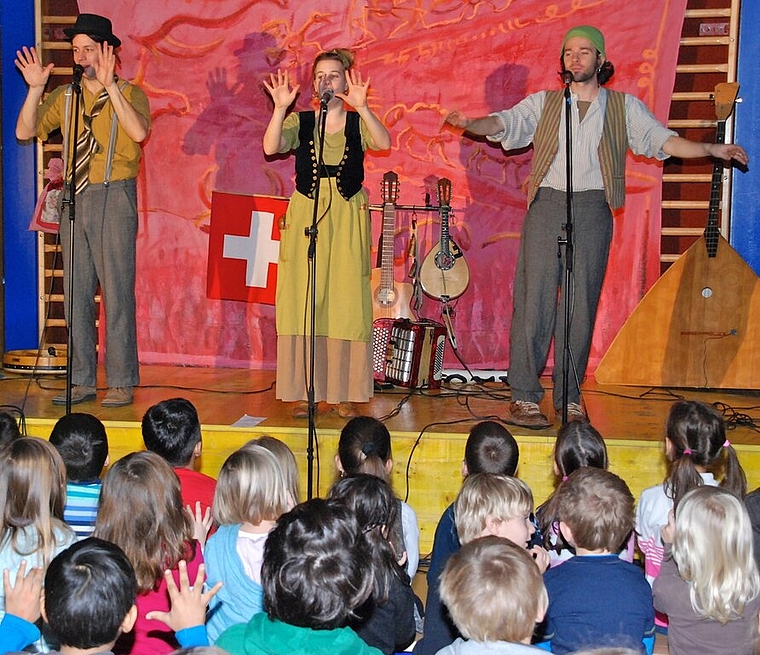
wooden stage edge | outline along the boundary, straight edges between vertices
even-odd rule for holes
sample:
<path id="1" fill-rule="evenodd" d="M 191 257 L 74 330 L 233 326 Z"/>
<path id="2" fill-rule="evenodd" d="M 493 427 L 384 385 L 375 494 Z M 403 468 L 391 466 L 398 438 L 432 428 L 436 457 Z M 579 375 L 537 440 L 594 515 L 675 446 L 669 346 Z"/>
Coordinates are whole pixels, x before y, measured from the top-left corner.
<path id="1" fill-rule="evenodd" d="M 135 389 L 135 402 L 128 407 L 108 409 L 99 406 L 105 391 L 104 371 L 99 371 L 99 400 L 73 406 L 73 411 L 92 413 L 103 421 L 107 428 L 111 461 L 143 447 L 140 430 L 142 415 L 153 403 L 181 395 L 196 405 L 203 425 L 203 453 L 200 470 L 215 477 L 227 456 L 247 440 L 266 434 L 283 439 L 294 451 L 301 471 L 302 497 L 306 495 L 308 430 L 306 421 L 290 417 L 291 406 L 275 400 L 274 371 L 145 365 L 141 366 L 141 385 Z M 429 552 L 437 519 L 455 496 L 461 484 L 460 468 L 467 434 L 472 425 L 482 419 L 503 419 L 506 415 L 510 389 L 500 382 L 483 385 L 464 384 L 450 385 L 434 392 L 397 388 L 379 393 L 360 411 L 384 420 L 392 435 L 394 461 L 393 484 L 398 495 L 409 500 L 420 521 L 422 553 Z M 583 384 L 584 402 L 591 420 L 607 441 L 612 470 L 624 478 L 637 498 L 643 488 L 660 482 L 666 473 L 662 441 L 666 416 L 672 401 L 683 398 L 723 404 L 727 416 L 743 415 L 760 425 L 760 392 L 692 389 L 649 389 L 641 387 L 600 385 L 591 379 Z M 66 376 L 50 375 L 29 376 L 6 370 L 0 380 L 0 404 L 21 408 L 25 417 L 28 434 L 46 438 L 65 408 L 52 405 L 52 398 L 63 390 Z M 509 426 L 520 447 L 519 476 L 531 486 L 537 505 L 549 495 L 555 482 L 552 472 L 552 451 L 558 425 L 540 432 Z M 345 422 L 334 414 L 317 417 L 314 475 L 314 495 L 322 495 L 337 476 L 333 460 L 340 430 Z M 760 432 L 751 425 L 738 425 L 727 434 L 737 449 L 751 489 L 760 486 Z M 264 419 L 254 427 L 230 427 L 245 415 Z M 548 391 L 541 408 L 551 416 L 551 395 Z"/>

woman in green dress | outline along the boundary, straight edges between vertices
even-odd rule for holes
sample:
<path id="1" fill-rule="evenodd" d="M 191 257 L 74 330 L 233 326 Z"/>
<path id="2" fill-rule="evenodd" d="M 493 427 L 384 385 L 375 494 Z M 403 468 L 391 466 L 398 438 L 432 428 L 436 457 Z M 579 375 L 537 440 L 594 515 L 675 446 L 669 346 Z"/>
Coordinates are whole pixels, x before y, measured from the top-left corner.
<path id="1" fill-rule="evenodd" d="M 361 187 L 364 178 L 363 157 L 365 149 L 385 150 L 390 147 L 390 134 L 366 103 L 369 81 L 351 68 L 353 57 L 349 51 L 337 49 L 319 54 L 314 61 L 312 81 L 314 95 L 326 108 L 323 168 L 319 184 L 317 219 L 314 397 L 315 402 L 347 419 L 358 414 L 353 404 L 367 402 L 373 395 L 372 338 L 372 302 L 370 284 L 371 233 L 367 192 Z M 310 312 L 310 263 L 307 255 L 309 242 L 304 232 L 312 223 L 319 156 L 319 112 L 311 111 L 287 113 L 298 93 L 299 85 L 291 86 L 288 72 L 280 70 L 264 83 L 274 102 L 273 114 L 262 140 L 266 155 L 295 151 L 296 185 L 281 231 L 276 300 L 276 321 L 278 340 L 276 388 L 278 399 L 295 403 L 293 416 L 306 417 L 308 413 L 307 397 Z"/>

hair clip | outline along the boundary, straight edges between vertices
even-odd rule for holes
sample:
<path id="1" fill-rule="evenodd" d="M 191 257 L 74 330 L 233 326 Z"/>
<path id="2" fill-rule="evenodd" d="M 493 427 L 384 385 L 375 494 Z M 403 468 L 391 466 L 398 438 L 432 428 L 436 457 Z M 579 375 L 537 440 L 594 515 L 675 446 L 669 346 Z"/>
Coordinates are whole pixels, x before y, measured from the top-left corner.
<path id="1" fill-rule="evenodd" d="M 692 455 L 692 450 L 689 448 L 685 448 L 683 452 L 683 455 Z"/>
<path id="2" fill-rule="evenodd" d="M 563 475 L 561 479 L 563 483 L 564 482 L 568 480 L 568 476 L 567 475 Z"/>
<path id="3" fill-rule="evenodd" d="M 729 440 L 727 439 L 726 439 L 722 447 L 725 448 L 727 448 L 732 445 L 731 444 Z"/>

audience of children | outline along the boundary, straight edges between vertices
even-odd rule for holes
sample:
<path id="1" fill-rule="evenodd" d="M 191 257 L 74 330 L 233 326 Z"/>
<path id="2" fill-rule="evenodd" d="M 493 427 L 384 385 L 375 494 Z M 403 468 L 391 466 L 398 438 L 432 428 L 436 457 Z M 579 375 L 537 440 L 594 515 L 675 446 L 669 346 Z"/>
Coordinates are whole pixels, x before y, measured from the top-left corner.
<path id="1" fill-rule="evenodd" d="M 357 518 L 360 529 L 368 540 L 372 559 L 370 563 L 375 572 L 375 583 L 371 607 L 364 611 L 360 621 L 352 624 L 358 635 L 369 645 L 377 648 L 387 655 L 403 650 L 411 644 L 415 636 L 415 599 L 409 578 L 402 566 L 398 563 L 398 556 L 389 540 L 388 527 L 394 523 L 398 509 L 398 502 L 389 485 L 383 479 L 367 474 L 359 474 L 339 479 L 331 488 L 329 496 L 347 505 Z"/>
<path id="2" fill-rule="evenodd" d="M 94 648 L 132 655 L 171 653 L 174 648 L 215 643 L 232 654 L 327 653 L 389 654 L 407 647 L 414 637 L 414 597 L 404 565 L 416 570 L 418 528 L 413 510 L 394 496 L 387 482 L 392 468 L 390 434 L 382 423 L 366 416 L 350 420 L 342 431 L 336 461 L 341 477 L 330 490 L 331 500 L 314 500 L 298 506 L 298 466 L 291 450 L 280 441 L 267 436 L 250 442 L 227 458 L 217 481 L 202 475 L 200 486 L 208 504 L 206 478 L 217 487 L 212 509 L 221 529 L 207 544 L 209 587 L 202 586 L 205 575 L 198 531 L 185 507 L 199 498 L 183 500 L 179 474 L 196 487 L 195 459 L 200 455 L 200 426 L 195 408 L 185 399 L 172 399 L 151 407 L 142 421 L 146 447 L 153 452 L 133 453 L 116 462 L 103 481 L 94 539 L 85 539 L 76 572 L 91 571 L 93 595 L 105 589 L 94 577 L 117 573 L 110 546 L 127 559 L 134 583 L 119 587 L 133 597 L 126 611 L 110 594 L 108 603 L 66 602 L 81 578 L 67 572 L 65 561 L 78 559 L 72 525 L 81 539 L 91 533 L 103 467 L 107 465 L 108 443 L 102 422 L 86 413 L 63 416 L 47 441 L 14 435 L 0 446 L 0 499 L 3 515 L 0 561 L 4 581 L 0 607 L 0 655 L 28 645 L 44 651 L 59 644 L 62 654 Z M 634 522 L 633 498 L 625 482 L 608 471 L 605 442 L 588 422 L 573 422 L 561 428 L 555 447 L 555 474 L 562 480 L 539 514 L 561 566 L 547 570 L 550 558 L 543 548 L 531 545 L 533 497 L 526 484 L 515 478 L 519 448 L 507 430 L 491 420 L 473 427 L 465 449 L 462 490 L 438 523 L 429 574 L 426 630 L 414 653 L 529 652 L 534 625 L 546 613 L 545 623 L 537 634 L 554 653 L 600 650 L 650 652 L 654 639 L 652 591 L 640 569 L 617 556 L 636 524 L 657 609 L 670 615 L 670 653 L 752 653 L 757 641 L 760 583 L 750 516 L 742 503 L 747 479 L 726 436 L 722 417 L 710 406 L 692 400 L 674 403 L 667 420 L 665 448 L 670 470 L 664 483 L 643 491 Z M 45 590 L 43 637 L 36 625 L 40 615 L 35 599 L 46 567 L 54 586 Z M 102 567 L 87 568 L 93 552 L 98 552 Z M 61 566 L 50 564 L 61 550 Z M 175 591 L 184 584 L 186 601 Z"/>
<path id="3" fill-rule="evenodd" d="M 746 509 L 734 494 L 715 487 L 701 486 L 692 489 L 681 498 L 674 516 L 672 512 L 668 525 L 661 530 L 666 554 L 660 572 L 653 585 L 655 607 L 669 617 L 668 643 L 670 655 L 690 655 L 697 653 L 708 655 L 751 655 L 757 652 L 758 616 L 760 609 L 760 578 L 753 554 L 753 541 L 749 518 Z"/>
<path id="4" fill-rule="evenodd" d="M 634 499 L 626 483 L 616 475 L 602 469 L 587 467 L 574 471 L 556 490 L 556 510 L 560 531 L 566 541 L 575 549 L 576 555 L 559 566 L 550 569 L 544 576 L 549 602 L 543 639 L 548 642 L 552 653 L 568 653 L 578 649 L 599 646 L 621 646 L 651 653 L 654 645 L 654 613 L 651 589 L 639 567 L 619 558 L 618 553 L 629 538 L 634 526 Z"/>
<path id="5" fill-rule="evenodd" d="M 436 528 L 433 547 L 427 577 L 427 592 L 423 636 L 416 643 L 414 649 L 415 655 L 434 655 L 442 648 L 453 642 L 459 634 L 440 598 L 439 590 L 440 578 L 449 557 L 460 549 L 460 544 L 456 529 L 453 502 L 444 512 Z M 461 467 L 462 476 L 466 478 L 471 473 L 491 473 L 512 476 L 517 472 L 519 454 L 518 445 L 514 438 L 503 425 L 494 421 L 482 421 L 472 427 L 465 445 L 465 452 Z"/>
<path id="6" fill-rule="evenodd" d="M 333 500 L 313 499 L 299 505 L 280 517 L 265 546 L 262 574 L 265 612 L 254 615 L 247 623 L 230 627 L 215 643 L 232 655 L 381 655 L 381 651 L 366 645 L 347 624 L 358 617 L 357 613 L 371 597 L 374 584 L 374 573 L 368 544 L 353 513 L 343 503 Z"/>
<path id="7" fill-rule="evenodd" d="M 113 652 L 134 655 L 157 655 L 170 652 L 179 646 L 172 631 L 159 621 L 147 619 L 146 614 L 152 610 L 165 611 L 169 609 L 169 597 L 164 573 L 166 569 L 172 569 L 176 578 L 178 562 L 186 560 L 190 575 L 194 577 L 202 560 L 200 544 L 193 539 L 193 526 L 191 518 L 183 505 L 179 480 L 167 462 L 156 453 L 144 451 L 127 455 L 112 465 L 104 478 L 95 532 L 95 536 L 112 542 L 122 548 L 135 569 L 138 587 L 137 607 L 138 614 L 134 630 L 119 641 Z"/>
<path id="8" fill-rule="evenodd" d="M 211 604 L 207 627 L 209 637 L 213 643 L 227 627 L 244 622 L 262 609 L 263 595 L 261 584 L 261 568 L 265 543 L 279 516 L 292 508 L 294 504 L 285 476 L 274 453 L 262 445 L 250 442 L 228 457 L 219 473 L 213 507 L 213 515 L 220 528 L 209 538 L 204 551 L 209 583 L 223 582 L 224 586 Z"/>
<path id="9" fill-rule="evenodd" d="M 542 621 L 547 607 L 547 595 L 540 572 L 525 549 L 503 538 L 495 536 L 484 536 L 464 544 L 461 549 L 450 557 L 441 578 L 440 593 L 457 628 L 464 638 L 459 638 L 438 652 L 443 655 L 514 655 L 545 652 L 530 645 L 535 626 Z"/>
<path id="10" fill-rule="evenodd" d="M 79 539 L 91 536 L 94 531 L 101 488 L 101 475 L 108 462 L 108 442 L 105 428 L 102 422 L 94 416 L 84 413 L 72 413 L 63 416 L 57 421 L 50 435 L 49 441 L 58 450 L 65 465 L 67 474 L 66 499 L 63 518 L 74 531 Z"/>
<path id="11" fill-rule="evenodd" d="M 170 464 L 180 481 L 183 503 L 194 510 L 199 502 L 201 516 L 209 512 L 213 503 L 216 482 L 214 478 L 195 470 L 196 460 L 201 456 L 202 450 L 201 426 L 196 408 L 191 402 L 183 398 L 173 398 L 161 402 L 149 408 L 142 419 L 142 434 L 146 449 L 158 454 Z"/>
<path id="12" fill-rule="evenodd" d="M 390 432 L 383 423 L 373 417 L 361 416 L 353 418 L 347 422 L 340 434 L 337 454 L 335 458 L 336 465 L 341 475 L 354 475 L 360 473 L 372 474 L 389 482 L 393 466 Z M 391 529 L 391 540 L 400 558 L 405 557 L 405 568 L 411 580 L 415 576 L 419 562 L 419 528 L 415 511 L 406 503 L 399 500 L 401 510 L 399 515 L 400 519 Z"/>
<path id="13" fill-rule="evenodd" d="M 2 525 L 0 529 L 0 570 L 8 570 L 11 576 L 15 576 L 23 560 L 30 567 L 41 567 L 46 570 L 53 557 L 76 540 L 75 533 L 63 522 L 63 511 L 66 495 L 66 475 L 64 463 L 56 449 L 45 440 L 33 437 L 20 437 L 0 449 L 0 511 L 2 515 Z M 45 651 L 48 647 L 47 634 L 36 645 Z M 4 594 L 0 599 L 0 620 L 4 616 Z"/>

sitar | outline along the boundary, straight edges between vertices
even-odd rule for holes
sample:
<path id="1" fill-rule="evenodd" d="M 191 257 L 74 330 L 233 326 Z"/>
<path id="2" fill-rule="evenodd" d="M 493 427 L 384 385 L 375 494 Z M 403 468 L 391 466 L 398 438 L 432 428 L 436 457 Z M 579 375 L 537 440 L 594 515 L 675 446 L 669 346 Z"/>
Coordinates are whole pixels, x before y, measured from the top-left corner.
<path id="1" fill-rule="evenodd" d="M 425 294 L 435 299 L 446 300 L 454 299 L 462 295 L 469 285 L 470 275 L 468 266 L 461 250 L 451 237 L 449 230 L 449 216 L 451 209 L 451 204 L 452 189 L 450 180 L 442 178 L 438 181 L 437 188 L 440 219 L 441 223 L 439 244 L 428 253 L 420 267 L 419 280 L 422 289 Z"/>
<path id="2" fill-rule="evenodd" d="M 394 171 L 389 171 L 384 174 L 382 182 L 383 210 L 382 232 L 380 243 L 380 268 L 373 269 L 371 277 L 371 286 L 373 290 L 373 319 L 388 318 L 413 318 L 410 303 L 413 291 L 411 283 L 396 283 L 394 274 L 395 205 L 398 199 L 399 187 L 398 175 Z"/>

